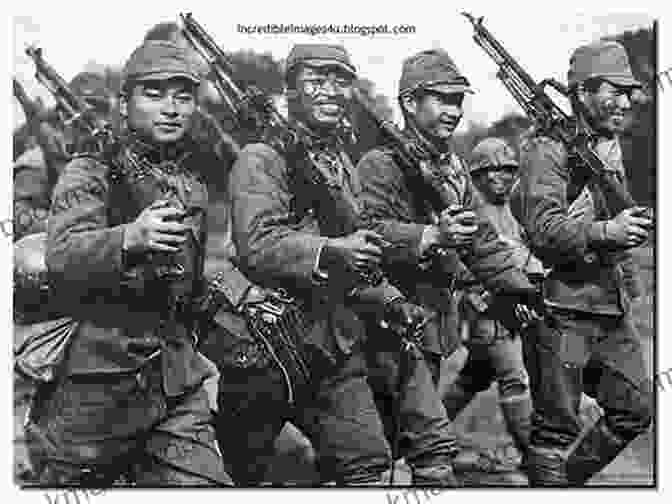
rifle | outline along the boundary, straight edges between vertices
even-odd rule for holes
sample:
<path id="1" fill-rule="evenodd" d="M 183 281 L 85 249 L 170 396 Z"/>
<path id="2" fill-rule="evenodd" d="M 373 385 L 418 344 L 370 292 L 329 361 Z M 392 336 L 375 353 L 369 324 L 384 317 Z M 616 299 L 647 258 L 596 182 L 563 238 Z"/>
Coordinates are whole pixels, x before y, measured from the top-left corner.
<path id="1" fill-rule="evenodd" d="M 429 203 L 434 214 L 439 214 L 447 207 L 453 204 L 448 187 L 449 182 L 440 171 L 432 169 L 431 159 L 437 158 L 439 154 L 438 150 L 428 143 L 421 144 L 408 136 L 393 122 L 380 116 L 367 98 L 357 89 L 353 88 L 353 97 L 355 101 L 368 115 L 382 132 L 394 150 L 408 179 L 423 182 L 423 199 Z"/>
<path id="2" fill-rule="evenodd" d="M 48 89 L 57 103 L 57 109 L 61 111 L 65 117 L 64 125 L 73 127 L 82 134 L 77 145 L 77 150 L 85 152 L 102 153 L 113 143 L 114 137 L 110 124 L 96 117 L 90 105 L 83 99 L 72 92 L 66 82 L 43 58 L 41 48 L 30 46 L 26 48 L 26 54 L 33 60 L 36 70 L 35 78 Z"/>
<path id="3" fill-rule="evenodd" d="M 325 177 L 314 165 L 321 160 L 315 159 L 308 148 L 310 141 L 306 134 L 293 126 L 279 113 L 271 97 L 255 86 L 243 85 L 235 80 L 233 66 L 225 53 L 191 14 L 181 14 L 183 36 L 210 67 L 214 78 L 213 84 L 235 118 L 237 124 L 250 128 L 259 133 L 262 138 L 277 151 L 292 158 L 295 162 L 291 164 L 303 191 L 310 195 L 323 233 L 328 236 L 340 236 L 350 234 L 365 226 L 350 204 L 333 194 Z M 367 285 L 378 285 L 382 280 L 383 276 L 380 270 L 365 273 L 362 278 Z"/>
<path id="4" fill-rule="evenodd" d="M 30 134 L 36 137 L 39 135 L 39 126 L 41 122 L 47 119 L 47 111 L 40 101 L 30 99 L 20 81 L 13 77 L 13 94 L 21 106 L 24 113 Z"/>
<path id="5" fill-rule="evenodd" d="M 548 86 L 565 96 L 569 96 L 569 91 L 563 84 L 553 79 L 545 79 L 538 83 L 525 71 L 483 24 L 483 17 L 476 18 L 470 14 L 463 12 L 474 28 L 473 40 L 499 65 L 497 76 L 535 125 L 537 131 L 544 135 L 557 139 L 564 144 L 570 154 L 578 158 L 580 168 L 584 170 L 583 176 L 586 181 L 589 177 L 595 181 L 602 191 L 609 211 L 615 215 L 626 209 L 636 207 L 641 209 L 623 184 L 612 175 L 594 148 L 596 138 L 593 132 L 580 122 L 566 114 L 551 98 L 544 89 Z M 641 216 L 653 218 L 653 209 L 647 208 L 640 211 Z"/>
<path id="6" fill-rule="evenodd" d="M 353 87 L 353 99 L 367 114 L 381 131 L 393 149 L 399 161 L 405 177 L 421 189 L 421 194 L 417 195 L 429 204 L 432 213 L 435 219 L 448 207 L 454 205 L 450 180 L 439 170 L 435 167 L 431 161 L 439 156 L 438 150 L 428 143 L 421 144 L 407 135 L 392 121 L 386 119 L 377 113 L 372 103 L 357 89 Z M 455 249 L 437 246 L 433 246 L 428 255 L 431 259 L 442 263 L 441 271 L 456 271 L 460 253 L 464 253 L 464 249 L 458 249 L 456 254 Z M 465 225 L 471 225 L 471 222 L 464 222 Z"/>
<path id="7" fill-rule="evenodd" d="M 179 14 L 183 25 L 182 32 L 184 37 L 209 66 L 214 77 L 213 83 L 218 93 L 232 114 L 233 120 L 236 126 L 244 126 L 258 132 L 274 131 L 274 147 L 283 152 L 292 145 L 296 139 L 286 119 L 279 113 L 271 97 L 255 86 L 242 86 L 233 78 L 234 70 L 230 60 L 204 28 L 193 17 L 191 13 Z"/>

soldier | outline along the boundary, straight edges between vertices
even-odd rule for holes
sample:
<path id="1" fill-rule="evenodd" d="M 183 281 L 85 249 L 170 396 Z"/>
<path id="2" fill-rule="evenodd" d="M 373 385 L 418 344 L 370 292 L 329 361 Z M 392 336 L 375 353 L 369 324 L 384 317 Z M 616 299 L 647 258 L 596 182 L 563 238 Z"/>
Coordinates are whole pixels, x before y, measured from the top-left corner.
<path id="1" fill-rule="evenodd" d="M 636 207 L 613 213 L 608 207 L 601 187 L 585 176 L 577 158 L 569 155 L 566 146 L 553 139 L 539 135 L 529 141 L 521 156 L 521 191 L 523 223 L 529 236 L 532 251 L 552 270 L 543 285 L 554 331 L 538 333 L 531 345 L 528 362 L 535 412 L 528 460 L 529 478 L 536 485 L 582 485 L 608 464 L 636 437 L 647 430 L 652 420 L 652 390 L 641 346 L 631 313 L 631 299 L 637 295 L 627 277 L 632 274 L 628 251 L 646 241 L 653 222 Z M 631 95 L 642 86 L 633 76 L 626 52 L 620 43 L 601 41 L 577 48 L 571 57 L 568 78 L 572 108 L 576 119 L 595 134 L 594 149 L 603 160 L 609 176 L 619 183 L 626 184 L 619 139 L 631 117 Z M 594 397 L 605 413 L 595 425 L 582 432 L 579 407 L 582 391 Z"/>
<path id="2" fill-rule="evenodd" d="M 462 279 L 459 306 L 460 319 L 467 329 L 468 337 L 466 344 L 469 351 L 468 358 L 455 381 L 449 385 L 444 395 L 444 402 L 450 418 L 454 419 L 471 401 L 480 392 L 488 389 L 494 380 L 498 383 L 499 402 L 508 431 L 520 453 L 524 454 L 529 444 L 532 407 L 527 374 L 524 366 L 520 336 L 513 334 L 499 322 L 482 314 L 487 307 L 487 293 L 474 277 L 464 270 L 467 274 Z M 543 264 L 532 255 L 525 244 L 522 227 L 512 214 L 510 206 L 511 191 L 516 180 L 519 163 L 515 152 L 504 140 L 497 138 L 486 138 L 477 144 L 472 152 L 470 166 L 471 177 L 483 200 L 483 204 L 477 207 L 477 212 L 494 226 L 500 238 L 510 244 L 514 250 L 513 261 L 531 278 L 538 278 L 544 274 Z"/>
<path id="3" fill-rule="evenodd" d="M 236 457 L 235 463 L 242 467 L 260 462 L 285 419 L 292 418 L 308 436 L 318 454 L 321 477 L 346 485 L 378 484 L 390 461 L 390 452 L 366 377 L 366 369 L 361 347 L 364 325 L 350 307 L 355 298 L 361 308 L 368 307 L 376 317 L 407 323 L 426 315 L 424 311 L 405 302 L 400 292 L 387 283 L 369 282 L 376 287 L 364 287 L 364 280 L 379 264 L 381 252 L 374 232 L 346 230 L 358 219 L 358 177 L 344 149 L 343 121 L 355 70 L 345 49 L 338 45 L 295 45 L 287 60 L 286 78 L 290 123 L 298 141 L 282 153 L 263 142 L 246 146 L 233 168 L 231 180 L 234 237 L 241 267 L 251 279 L 267 287 L 283 287 L 298 299 L 312 328 L 300 347 L 307 357 L 313 379 L 290 405 L 280 379 L 274 390 L 256 394 L 256 401 L 249 401 L 250 391 L 242 392 L 244 403 L 235 415 L 222 416 L 227 396 L 221 396 L 219 425 L 224 429 L 248 428 L 248 436 L 235 436 L 221 441 L 224 452 Z M 412 468 L 416 484 L 456 485 L 446 452 L 450 449 L 450 437 L 434 434 L 425 438 L 436 457 L 419 458 Z M 440 433 L 445 432 L 446 420 L 431 418 Z M 225 378 L 219 386 L 234 388 Z M 352 221 L 340 214 L 355 216 Z"/>
<path id="4" fill-rule="evenodd" d="M 218 206 L 219 213 L 218 222 L 225 224 L 217 250 L 218 262 L 224 264 L 218 270 L 208 274 L 212 299 L 203 307 L 214 316 L 214 324 L 204 327 L 203 339 L 199 347 L 206 357 L 230 375 L 231 353 L 240 350 L 252 337 L 241 317 L 247 307 L 264 300 L 266 293 L 247 279 L 229 259 L 236 255 L 231 237 L 229 202 L 224 200 L 225 205 Z M 208 175 L 211 192 L 216 191 L 226 198 L 226 189 L 230 168 L 240 152 L 240 145 L 221 126 L 215 115 L 209 112 L 221 105 L 221 100 L 210 79 L 209 68 L 184 37 L 180 26 L 173 22 L 162 22 L 155 25 L 146 32 L 144 40 L 169 40 L 188 51 L 196 65 L 202 65 L 202 73 L 206 75 L 199 88 L 199 107 L 193 119 L 192 135 L 197 142 L 205 144 L 205 148 L 213 148 L 221 160 L 222 168 Z M 291 453 L 285 453 L 299 459 L 307 465 L 313 463 L 312 449 L 309 442 L 289 423 L 280 434 L 279 444 L 290 448 Z M 217 387 L 220 377 L 219 373 L 205 382 L 213 412 L 217 414 Z M 277 455 L 285 455 L 282 450 Z"/>
<path id="5" fill-rule="evenodd" d="M 459 344 L 455 309 L 452 288 L 456 277 L 464 266 L 457 260 L 439 262 L 432 259 L 432 250 L 438 246 L 448 250 L 460 250 L 460 257 L 475 276 L 491 290 L 501 293 L 530 291 L 534 288 L 516 265 L 513 247 L 498 239 L 494 227 L 484 219 L 479 220 L 473 209 L 481 204 L 478 194 L 473 187 L 464 163 L 450 148 L 450 139 L 462 116 L 462 102 L 466 93 L 472 92 L 467 79 L 461 75 L 451 58 L 442 50 L 428 50 L 410 57 L 404 63 L 401 76 L 399 102 L 405 118 L 405 132 L 408 138 L 421 144 L 434 146 L 439 154 L 438 158 L 429 160 L 430 167 L 437 170 L 445 181 L 443 185 L 451 200 L 447 209 L 433 220 L 432 213 L 423 199 L 420 182 L 405 172 L 392 148 L 384 147 L 374 149 L 363 156 L 358 165 L 362 188 L 361 198 L 365 214 L 373 222 L 373 229 L 393 244 L 388 261 L 390 275 L 412 302 L 426 306 L 440 313 L 441 327 L 435 339 L 425 343 L 426 360 L 433 363 L 435 379 L 438 383 L 441 358 L 451 355 Z M 450 399 L 444 402 L 449 415 L 454 417 L 461 408 Z"/>
<path id="6" fill-rule="evenodd" d="M 194 348 L 193 331 L 204 261 L 207 192 L 200 171 L 219 168 L 209 153 L 197 148 L 188 134 L 200 77 L 182 49 L 169 42 L 146 42 L 133 52 L 124 68 L 120 110 L 127 128 L 112 155 L 76 157 L 68 164 L 55 189 L 48 221 L 46 255 L 50 283 L 61 312 L 78 322 L 61 369 L 53 383 L 41 387 L 26 427 L 34 467 L 42 484 L 93 485 L 109 486 L 121 474 L 130 473 L 138 485 L 232 485 L 217 450 L 207 395 L 202 385 L 212 369 Z"/>
<path id="7" fill-rule="evenodd" d="M 14 167 L 14 240 L 16 241 L 29 234 L 46 231 L 46 219 L 54 186 L 69 157 L 66 148 L 66 134 L 52 121 L 46 121 L 39 125 L 41 139 L 37 146 L 23 153 L 16 161 Z M 103 76 L 89 72 L 83 72 L 74 77 L 69 86 L 72 92 L 85 100 L 96 114 L 103 118 L 109 118 L 111 107 L 111 93 Z"/>
<path id="8" fill-rule="evenodd" d="M 210 111 L 214 105 L 219 104 L 219 98 L 209 76 L 206 75 L 200 86 L 198 99 L 199 107 L 195 116 L 192 136 L 198 141 L 205 143 L 207 149 L 213 148 L 226 166 L 232 165 L 240 152 L 240 148 L 236 141 L 224 130 L 217 119 Z M 185 49 L 194 60 L 194 64 L 200 67 L 203 74 L 207 74 L 209 69 L 204 63 L 202 59 L 193 49 L 182 34 L 180 26 L 173 22 L 162 22 L 155 25 L 146 32 L 144 41 L 159 40 L 165 40 L 170 41 Z"/>

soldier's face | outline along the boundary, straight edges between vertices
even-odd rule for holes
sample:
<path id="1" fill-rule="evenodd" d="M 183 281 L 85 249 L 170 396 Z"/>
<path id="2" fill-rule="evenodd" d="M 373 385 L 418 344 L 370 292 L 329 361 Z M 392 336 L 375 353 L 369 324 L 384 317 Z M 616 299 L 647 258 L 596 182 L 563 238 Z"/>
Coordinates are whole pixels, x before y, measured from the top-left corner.
<path id="1" fill-rule="evenodd" d="M 509 198 L 515 181 L 517 168 L 514 166 L 498 166 L 483 169 L 473 174 L 473 179 L 476 186 L 488 202 L 494 204 L 504 204 Z"/>
<path id="2" fill-rule="evenodd" d="M 585 92 L 582 97 L 582 101 L 588 114 L 588 118 L 594 128 L 599 131 L 604 131 L 611 134 L 619 134 L 624 132 L 630 125 L 632 121 L 632 109 L 631 94 L 634 88 L 624 87 L 618 87 L 608 82 L 603 81 L 598 89 L 594 92 Z"/>
<path id="3" fill-rule="evenodd" d="M 296 84 L 297 100 L 301 114 L 309 126 L 320 128 L 332 128 L 338 126 L 346 113 L 348 102 L 351 96 L 352 82 L 352 76 L 346 71 L 339 67 L 326 66 L 318 68 L 310 67 L 303 67 L 297 74 Z"/>
<path id="4" fill-rule="evenodd" d="M 181 78 L 154 81 L 148 80 L 139 82 L 133 88 L 129 97 L 123 97 L 120 104 L 122 114 L 126 117 L 129 128 L 150 141 L 158 144 L 172 143 L 181 140 L 191 127 L 192 119 L 196 109 L 196 85 L 187 79 Z"/>
<path id="5" fill-rule="evenodd" d="M 423 133 L 433 139 L 443 142 L 447 141 L 451 138 L 463 115 L 463 110 L 462 106 L 464 98 L 464 93 L 441 93 L 428 91 L 418 96 L 411 101 L 411 112 L 415 119 L 416 124 Z"/>

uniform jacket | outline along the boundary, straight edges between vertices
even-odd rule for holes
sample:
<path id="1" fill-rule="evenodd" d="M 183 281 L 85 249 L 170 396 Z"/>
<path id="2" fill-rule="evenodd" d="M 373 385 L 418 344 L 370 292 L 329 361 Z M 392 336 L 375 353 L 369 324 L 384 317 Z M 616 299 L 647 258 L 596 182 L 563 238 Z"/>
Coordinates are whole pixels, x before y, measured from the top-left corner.
<path id="1" fill-rule="evenodd" d="M 75 158 L 66 167 L 55 188 L 47 231 L 46 260 L 50 284 L 62 312 L 80 321 L 77 333 L 73 336 L 65 371 L 69 374 L 114 373 L 134 370 L 152 358 L 162 358 L 165 391 L 169 395 L 179 395 L 187 387 L 198 385 L 208 375 L 208 368 L 200 355 L 194 351 L 192 301 L 203 292 L 203 265 L 205 256 L 207 191 L 198 170 L 217 169 L 212 156 L 194 149 L 190 140 L 172 148 L 157 149 L 132 138 L 122 140 L 120 153 L 111 159 Z M 189 215 L 184 221 L 191 229 L 187 240 L 173 262 L 162 254 L 134 256 L 121 252 L 125 225 L 134 220 L 141 211 L 157 199 L 167 197 L 185 208 Z M 154 274 L 166 267 L 183 271 L 175 281 L 157 280 Z"/>
<path id="2" fill-rule="evenodd" d="M 543 264 L 532 253 L 527 246 L 525 234 L 521 224 L 513 215 L 510 204 L 496 205 L 483 200 L 483 204 L 477 208 L 478 213 L 493 225 L 501 240 L 505 241 L 514 251 L 512 258 L 516 265 L 529 276 L 534 274 L 538 278 L 544 275 L 545 271 Z M 497 338 L 510 337 L 510 332 L 501 323 L 485 318 L 475 310 L 469 301 L 469 295 L 462 299 L 460 314 L 460 318 L 470 321 L 470 336 L 480 341 L 493 341 Z M 481 298 L 484 288 L 469 271 L 465 268 L 457 283 L 462 285 L 465 293 L 476 294 Z"/>
<path id="3" fill-rule="evenodd" d="M 344 296 L 349 287 L 340 283 L 341 277 L 332 272 L 326 281 L 315 275 L 320 252 L 328 236 L 339 236 L 326 230 L 338 228 L 331 221 L 334 212 L 313 200 L 314 192 L 298 183 L 294 173 L 295 162 L 284 157 L 268 145 L 259 143 L 246 146 L 234 166 L 231 175 L 230 184 L 233 218 L 233 235 L 241 269 L 254 281 L 264 286 L 274 288 L 282 287 L 303 302 L 308 316 L 315 324 L 308 344 L 333 361 L 337 355 L 350 352 L 354 344 L 364 336 L 362 324 Z M 345 151 L 335 146 L 337 171 L 325 174 L 333 195 L 355 202 L 359 187 L 357 175 Z M 399 291 L 385 282 L 377 288 L 363 289 L 359 298 L 364 302 L 381 303 L 399 295 Z"/>
<path id="4" fill-rule="evenodd" d="M 639 288 L 636 282 L 636 271 L 629 253 L 609 251 L 599 231 L 601 225 L 610 218 L 601 190 L 594 183 L 578 180 L 575 159 L 571 158 L 562 144 L 546 137 L 538 137 L 530 140 L 523 151 L 521 162 L 521 195 L 523 223 L 527 231 L 533 252 L 549 267 L 554 268 L 545 284 L 546 301 L 552 306 L 584 312 L 608 315 L 620 315 L 627 311 L 631 298 L 638 295 Z M 619 149 L 611 156 L 604 155 L 608 167 L 621 181 L 625 178 Z M 598 154 L 602 150 L 598 144 Z"/>
<path id="5" fill-rule="evenodd" d="M 425 268 L 420 253 L 421 238 L 425 226 L 432 223 L 431 211 L 413 189 L 413 182 L 408 180 L 391 150 L 384 148 L 376 148 L 364 155 L 357 167 L 362 186 L 361 200 L 364 214 L 371 222 L 372 227 L 394 245 L 388 259 L 390 277 L 413 302 L 426 305 L 445 314 L 445 326 L 442 331 L 443 339 L 436 350 L 449 354 L 458 342 L 453 318 L 455 309 L 450 288 L 456 275 L 466 265 L 477 278 L 493 290 L 515 287 L 528 288 L 529 283 L 514 262 L 514 250 L 499 238 L 492 225 L 482 218 L 479 223 L 473 246 L 465 251 L 460 257 L 461 261 L 444 262 L 439 270 Z M 461 160 L 454 154 L 450 154 L 444 159 L 438 161 L 441 170 L 447 174 L 455 204 L 473 208 L 480 205 L 481 201 Z"/>

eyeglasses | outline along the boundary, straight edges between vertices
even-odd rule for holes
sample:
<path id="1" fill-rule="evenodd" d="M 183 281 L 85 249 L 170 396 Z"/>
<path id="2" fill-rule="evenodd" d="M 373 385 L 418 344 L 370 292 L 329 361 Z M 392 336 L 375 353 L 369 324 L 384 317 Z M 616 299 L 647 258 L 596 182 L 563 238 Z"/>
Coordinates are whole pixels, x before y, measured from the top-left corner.
<path id="1" fill-rule="evenodd" d="M 305 78 L 300 81 L 303 88 L 308 94 L 314 94 L 321 90 L 326 89 L 327 83 L 331 84 L 334 89 L 338 91 L 344 90 L 352 85 L 352 80 L 347 78 L 339 77 L 332 75 L 328 77 L 324 76 Z"/>
<path id="2" fill-rule="evenodd" d="M 485 175 L 489 173 L 498 173 L 496 172 L 504 173 L 510 175 L 515 175 L 518 170 L 518 166 L 514 165 L 487 165 L 489 166 L 484 166 L 472 171 L 472 176 L 476 176 Z"/>

